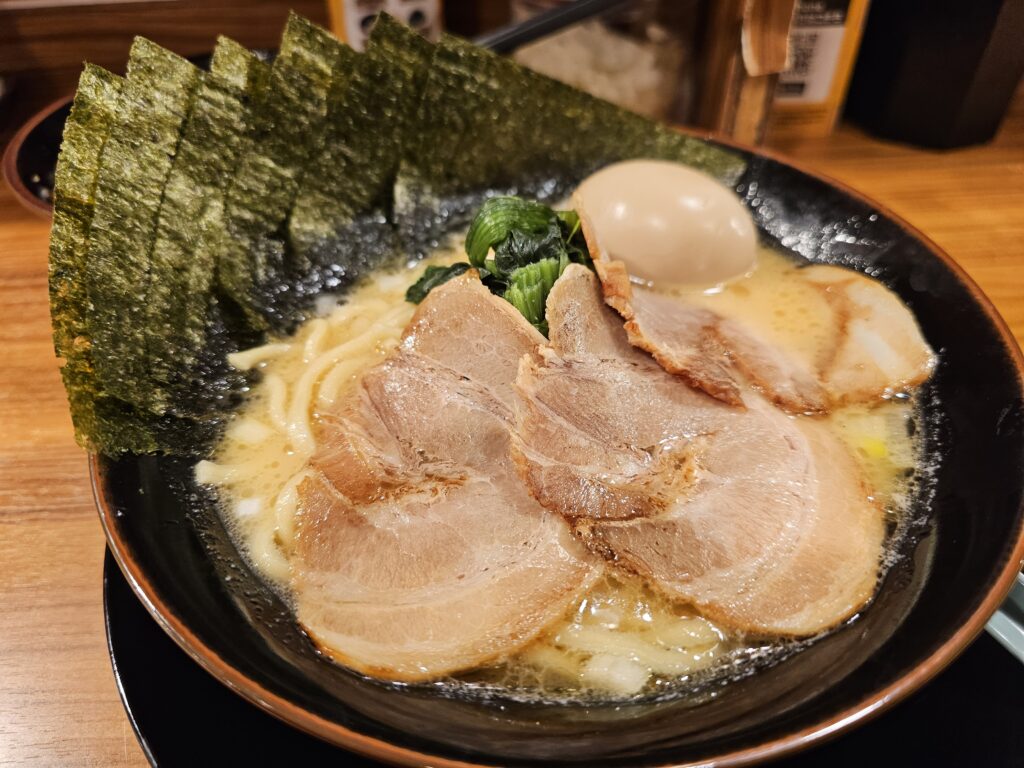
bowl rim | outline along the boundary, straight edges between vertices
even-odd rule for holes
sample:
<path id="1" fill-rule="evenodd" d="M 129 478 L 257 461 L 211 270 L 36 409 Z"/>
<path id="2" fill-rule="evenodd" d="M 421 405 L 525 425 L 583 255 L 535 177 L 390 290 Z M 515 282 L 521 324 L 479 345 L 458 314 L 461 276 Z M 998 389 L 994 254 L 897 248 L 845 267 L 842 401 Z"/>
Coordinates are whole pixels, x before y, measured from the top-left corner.
<path id="1" fill-rule="evenodd" d="M 199 638 L 163 602 L 113 523 L 116 516 L 104 492 L 100 456 L 89 453 L 89 471 L 94 498 L 110 550 L 132 589 L 149 613 L 187 654 L 218 680 L 250 702 L 292 726 L 338 746 L 396 765 L 441 768 L 490 768 L 494 762 L 470 762 L 433 755 L 368 736 L 310 712 L 270 691 L 229 664 Z M 798 752 L 879 715 L 932 679 L 947 666 L 977 637 L 1009 592 L 1024 564 L 1024 529 L 1022 525 L 1010 555 L 974 613 L 950 637 L 922 661 L 883 689 L 871 692 L 854 705 L 829 718 L 761 744 L 686 763 L 663 763 L 657 768 L 737 768 Z M 712 132 L 678 129 L 685 134 L 765 158 L 793 168 L 873 207 L 925 246 L 932 255 L 944 263 L 967 290 L 995 328 L 1015 370 L 1018 389 L 1024 399 L 1024 356 L 1013 334 L 989 298 L 959 264 L 924 233 L 890 209 L 848 185 L 777 152 L 740 143 Z"/>
<path id="2" fill-rule="evenodd" d="M 60 109 L 73 102 L 72 95 L 67 95 L 50 103 L 30 117 L 18 130 L 5 148 L 0 164 L 3 176 L 16 198 L 25 208 L 38 215 L 49 218 L 53 212 L 53 204 L 43 201 L 29 190 L 22 181 L 17 166 L 18 157 L 28 135 L 44 121 Z"/>

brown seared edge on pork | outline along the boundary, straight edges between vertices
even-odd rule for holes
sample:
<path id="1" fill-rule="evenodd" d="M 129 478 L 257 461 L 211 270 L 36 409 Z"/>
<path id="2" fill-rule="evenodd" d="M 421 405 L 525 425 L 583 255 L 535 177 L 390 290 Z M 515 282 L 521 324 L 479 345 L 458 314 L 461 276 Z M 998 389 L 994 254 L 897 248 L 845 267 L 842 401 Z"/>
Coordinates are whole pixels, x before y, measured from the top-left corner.
<path id="1" fill-rule="evenodd" d="M 597 261 L 595 265 L 601 280 L 605 301 L 622 316 L 629 343 L 651 354 L 665 370 L 681 377 L 691 385 L 730 405 L 742 406 L 743 379 L 775 404 L 792 413 L 812 413 L 827 409 L 826 394 L 813 371 L 795 358 L 759 339 L 749 329 L 712 311 L 632 284 L 623 262 Z"/>

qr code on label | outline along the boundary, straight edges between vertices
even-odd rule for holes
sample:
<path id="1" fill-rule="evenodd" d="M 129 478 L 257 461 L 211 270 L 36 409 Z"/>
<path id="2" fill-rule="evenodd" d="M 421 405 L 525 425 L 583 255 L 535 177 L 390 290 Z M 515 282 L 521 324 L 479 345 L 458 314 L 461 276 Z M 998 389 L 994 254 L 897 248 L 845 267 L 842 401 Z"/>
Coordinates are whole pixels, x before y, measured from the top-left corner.
<path id="1" fill-rule="evenodd" d="M 789 69 L 790 74 L 799 76 L 806 75 L 810 70 L 814 57 L 818 36 L 818 32 L 795 32 L 791 37 L 790 43 L 791 65 Z"/>

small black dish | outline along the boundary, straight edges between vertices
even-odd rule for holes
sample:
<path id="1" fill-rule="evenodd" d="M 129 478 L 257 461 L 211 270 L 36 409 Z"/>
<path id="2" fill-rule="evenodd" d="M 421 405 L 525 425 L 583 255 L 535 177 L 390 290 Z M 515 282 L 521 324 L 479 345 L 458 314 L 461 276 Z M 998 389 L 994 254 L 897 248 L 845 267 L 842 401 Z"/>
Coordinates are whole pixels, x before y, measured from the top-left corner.
<path id="1" fill-rule="evenodd" d="M 27 209 L 41 216 L 51 217 L 53 208 L 54 175 L 63 135 L 64 125 L 70 113 L 72 101 L 70 96 L 53 102 L 30 118 L 17 132 L 7 146 L 0 161 L 0 169 L 5 180 L 14 192 L 17 199 Z M 211 53 L 188 57 L 197 66 L 207 70 L 211 59 Z M 256 55 L 265 60 L 272 60 L 276 53 L 268 50 L 255 50 Z"/>
<path id="2" fill-rule="evenodd" d="M 198 765 L 344 765 L 348 768 L 370 768 L 381 764 L 355 755 L 290 727 L 234 694 L 191 660 L 145 611 L 108 552 L 104 564 L 104 607 L 108 646 L 119 692 L 140 745 L 152 765 L 161 768 Z M 1024 719 L 1024 667 L 987 635 L 982 635 L 945 671 L 928 686 L 871 724 L 806 753 L 774 764 L 779 768 L 811 768 L 825 764 L 834 768 L 862 768 L 884 755 L 888 764 L 947 766 L 983 765 L 989 768 L 1016 768 L 1024 748 L 1024 733 L 1019 726 Z"/>
<path id="3" fill-rule="evenodd" d="M 3 154 L 2 165 L 3 176 L 19 201 L 25 208 L 41 216 L 48 217 L 52 214 L 52 201 L 54 182 L 54 175 L 65 123 L 71 111 L 71 97 L 53 102 L 34 116 L 22 126 L 9 143 Z"/>
<path id="4" fill-rule="evenodd" d="M 237 553 L 209 497 L 192 479 L 192 462 L 164 457 L 92 458 L 93 485 L 111 549 L 133 589 L 171 637 L 215 677 L 267 711 L 301 729 L 364 755 L 405 765 L 615 766 L 742 765 L 790 753 L 829 737 L 884 710 L 936 675 L 975 638 L 1010 589 L 1024 553 L 1024 400 L 1021 352 L 989 302 L 956 264 L 919 233 L 876 204 L 847 189 L 763 154 L 740 149 L 748 167 L 735 189 L 751 208 L 763 238 L 808 260 L 844 265 L 872 275 L 897 293 L 913 312 L 942 361 L 923 393 L 943 416 L 931 433 L 930 454 L 939 460 L 929 501 L 916 510 L 923 521 L 884 580 L 873 603 L 856 619 L 788 660 L 717 689 L 707 697 L 623 706 L 554 706 L 501 700 L 486 702 L 445 697 L 429 686 L 386 686 L 345 670 L 320 658 L 281 600 L 261 583 Z"/>

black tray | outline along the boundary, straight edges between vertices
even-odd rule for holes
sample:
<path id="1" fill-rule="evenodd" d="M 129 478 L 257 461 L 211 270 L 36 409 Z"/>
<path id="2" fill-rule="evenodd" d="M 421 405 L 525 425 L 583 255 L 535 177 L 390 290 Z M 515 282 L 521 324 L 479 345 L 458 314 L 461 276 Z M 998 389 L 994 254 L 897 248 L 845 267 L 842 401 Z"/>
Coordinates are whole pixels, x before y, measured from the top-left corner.
<path id="1" fill-rule="evenodd" d="M 310 737 L 254 707 L 205 672 L 168 637 L 140 604 L 108 551 L 104 565 L 104 606 L 108 646 L 119 692 L 136 735 L 150 763 L 161 768 L 202 765 L 323 765 L 366 767 L 380 765 Z M 862 768 L 875 765 L 1020 767 L 1024 765 L 1024 667 L 987 634 L 983 634 L 945 672 L 912 697 L 878 719 L 823 746 L 772 764 L 778 768 L 808 768 L 815 766 Z"/>

